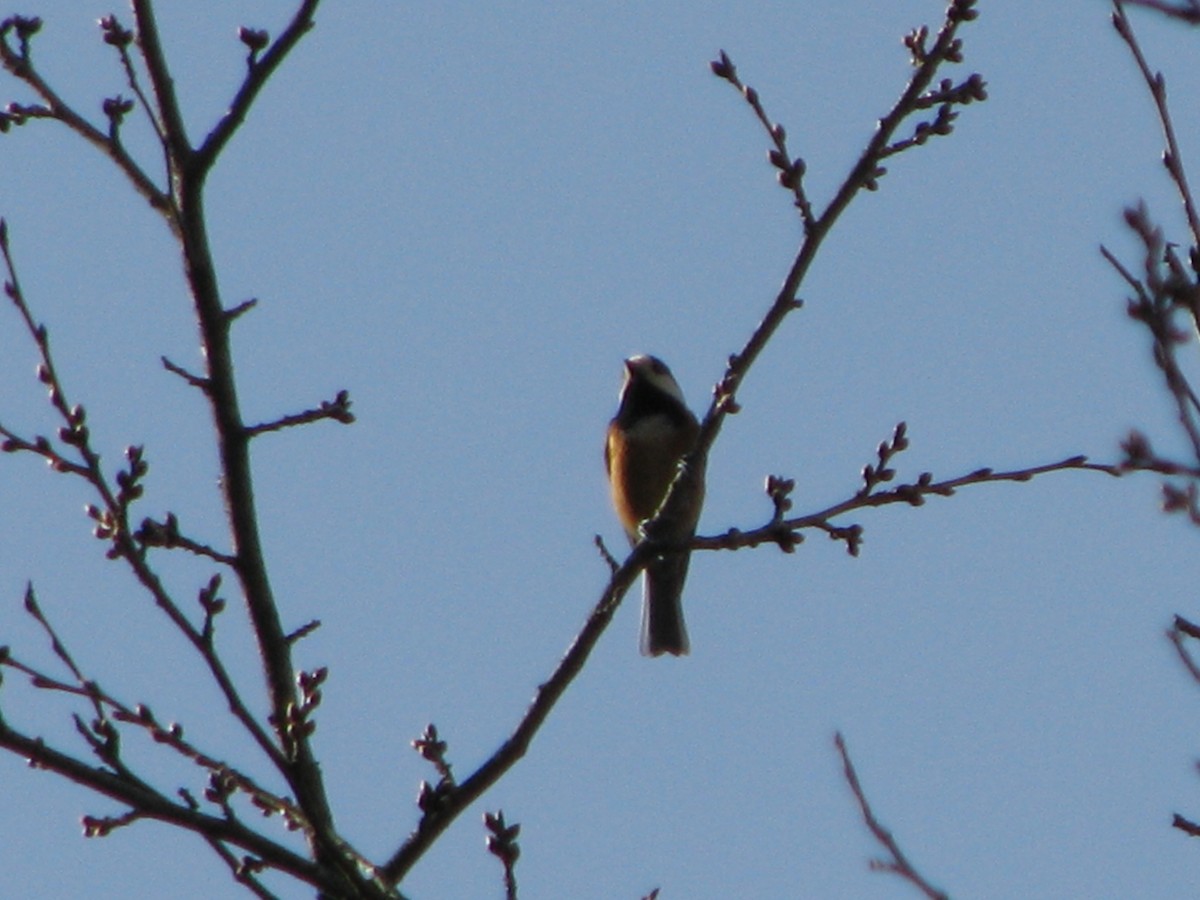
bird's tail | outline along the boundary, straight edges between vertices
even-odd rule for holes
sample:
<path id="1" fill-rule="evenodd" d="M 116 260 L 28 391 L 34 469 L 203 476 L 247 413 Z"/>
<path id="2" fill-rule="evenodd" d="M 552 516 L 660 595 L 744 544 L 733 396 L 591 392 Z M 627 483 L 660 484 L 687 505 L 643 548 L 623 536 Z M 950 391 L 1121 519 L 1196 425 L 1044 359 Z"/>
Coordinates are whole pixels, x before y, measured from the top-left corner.
<path id="1" fill-rule="evenodd" d="M 689 641 L 684 621 L 681 600 L 690 557 L 688 553 L 678 553 L 654 559 L 647 567 L 644 575 L 642 624 L 640 643 L 641 654 L 648 656 L 657 656 L 668 653 L 678 656 L 689 653 Z"/>

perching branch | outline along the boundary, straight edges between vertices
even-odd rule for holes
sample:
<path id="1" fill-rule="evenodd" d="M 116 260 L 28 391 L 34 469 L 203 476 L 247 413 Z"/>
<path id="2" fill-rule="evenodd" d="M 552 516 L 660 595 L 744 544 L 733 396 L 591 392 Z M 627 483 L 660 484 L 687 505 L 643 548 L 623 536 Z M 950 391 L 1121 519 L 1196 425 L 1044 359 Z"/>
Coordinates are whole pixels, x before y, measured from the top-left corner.
<path id="1" fill-rule="evenodd" d="M 962 42 L 956 35 L 961 24 L 976 19 L 975 0 L 950 0 L 943 22 L 931 46 L 927 42 L 927 29 L 916 29 L 906 40 L 915 68 L 908 83 L 891 109 L 878 122 L 875 132 L 835 195 L 822 212 L 806 224 L 804 240 L 777 295 L 763 319 L 741 350 L 730 356 L 726 372 L 714 388 L 712 400 L 702 422 L 697 444 L 682 464 L 681 473 L 659 509 L 659 518 L 668 522 L 686 520 L 680 515 L 690 501 L 688 492 L 703 481 L 708 455 L 727 415 L 740 410 L 735 393 L 752 366 L 788 314 L 802 306 L 797 294 L 824 240 L 847 207 L 862 190 L 875 190 L 886 171 L 880 162 L 899 150 L 892 145 L 898 129 L 929 102 L 925 94 L 943 64 L 962 62 Z M 976 76 L 967 80 L 975 87 L 960 99 L 944 101 L 948 107 L 985 98 L 984 82 Z M 737 86 L 736 71 L 724 53 L 714 67 L 714 73 Z M 781 132 L 763 116 L 761 120 L 774 141 Z M 742 85 L 743 96 L 757 102 L 757 93 Z M 682 542 L 688 535 L 669 535 L 673 543 Z M 796 172 L 794 163 L 788 171 Z"/>
<path id="2" fill-rule="evenodd" d="M 628 590 L 648 561 L 668 548 L 685 546 L 693 537 L 672 526 L 687 519 L 679 514 L 703 482 L 708 453 L 727 414 L 738 411 L 735 395 L 739 384 L 789 312 L 801 306 L 796 294 L 818 250 L 844 210 L 862 189 L 875 189 L 884 172 L 879 162 L 889 153 L 898 128 L 929 102 L 925 92 L 943 63 L 961 61 L 961 43 L 956 36 L 959 25 L 975 18 L 975 0 L 951 0 L 943 23 L 931 47 L 919 33 L 908 42 L 916 68 L 900 98 L 879 122 L 876 132 L 827 207 L 818 216 L 811 212 L 809 199 L 800 184 L 803 168 L 788 160 L 785 131 L 768 120 L 756 91 L 742 84 L 730 59 L 724 52 L 713 65 L 713 73 L 738 87 L 768 132 L 773 145 L 772 164 L 782 173 L 781 182 L 791 193 L 805 223 L 805 238 L 781 289 L 765 317 L 741 351 L 732 357 L 702 423 L 698 444 L 681 465 L 680 472 L 654 520 L 643 527 L 652 537 L 642 540 L 615 571 L 589 617 L 553 673 L 540 687 L 510 737 L 470 777 L 440 793 L 424 810 L 417 827 L 379 871 L 390 885 L 398 882 L 458 815 L 488 789 L 524 755 L 531 741 L 563 693 L 581 669 Z M 977 79 L 978 95 L 971 99 L 982 99 L 983 82 Z"/>

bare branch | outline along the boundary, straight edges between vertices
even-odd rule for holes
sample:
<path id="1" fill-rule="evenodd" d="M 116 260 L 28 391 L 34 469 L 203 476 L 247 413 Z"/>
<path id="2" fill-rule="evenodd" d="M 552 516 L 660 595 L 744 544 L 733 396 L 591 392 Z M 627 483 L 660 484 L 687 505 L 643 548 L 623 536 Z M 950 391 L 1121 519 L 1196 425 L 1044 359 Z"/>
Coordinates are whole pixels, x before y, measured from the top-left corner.
<path id="1" fill-rule="evenodd" d="M 821 529 L 837 540 L 845 541 L 851 554 L 855 556 L 862 536 L 862 526 L 837 526 L 831 520 L 857 510 L 902 503 L 920 507 L 928 496 L 951 497 L 960 487 L 1000 482 L 1025 482 L 1044 474 L 1061 471 L 1092 471 L 1119 477 L 1123 470 L 1118 466 L 1089 462 L 1085 456 L 1073 456 L 1056 462 L 1007 471 L 996 471 L 990 468 L 981 468 L 964 475 L 936 482 L 930 473 L 923 473 L 913 482 L 899 485 L 888 490 L 866 492 L 861 490 L 848 499 L 807 515 L 788 517 L 776 516 L 760 527 L 746 531 L 732 529 L 720 535 L 694 538 L 690 547 L 699 550 L 736 550 L 770 543 L 795 545 L 803 537 L 796 533 L 804 529 Z"/>
<path id="2" fill-rule="evenodd" d="M 1172 628 L 1167 631 L 1167 636 L 1185 668 L 1194 681 L 1200 684 L 1200 666 L 1187 647 L 1187 638 L 1200 639 L 1200 628 L 1177 614 L 1174 621 Z"/>
<path id="3" fill-rule="evenodd" d="M 104 41 L 116 49 L 129 86 L 139 101 L 144 112 L 164 151 L 169 165 L 169 155 L 164 127 L 155 113 L 155 108 L 142 88 L 139 76 L 128 48 L 135 42 L 135 34 L 121 25 L 114 14 L 102 17 L 99 23 L 104 36 Z"/>
<path id="4" fill-rule="evenodd" d="M 1154 10 L 1192 25 L 1200 24 L 1200 0 L 1181 0 L 1173 4 L 1164 0 L 1124 0 L 1125 5 L 1138 6 Z"/>
<path id="5" fill-rule="evenodd" d="M 608 549 L 601 535 L 597 534 L 594 537 L 594 543 L 603 559 L 609 568 L 611 574 L 615 574 L 621 564 L 618 561 Z"/>
<path id="6" fill-rule="evenodd" d="M 333 401 L 322 401 L 319 407 L 296 414 L 288 415 L 276 420 L 247 427 L 245 432 L 251 437 L 325 419 L 331 419 L 343 424 L 352 424 L 356 417 L 349 411 L 352 404 L 347 390 L 339 390 Z"/>
<path id="7" fill-rule="evenodd" d="M 286 635 L 285 638 L 288 644 L 294 644 L 305 637 L 317 630 L 322 624 L 320 620 L 313 619 L 296 629 Z"/>
<path id="8" fill-rule="evenodd" d="M 166 370 L 180 377 L 189 385 L 207 393 L 209 386 L 208 379 L 196 375 L 177 365 L 164 355 L 160 359 L 163 366 Z"/>
<path id="9" fill-rule="evenodd" d="M 680 533 L 676 524 L 689 518 L 681 514 L 703 482 L 708 453 L 718 434 L 725 416 L 738 410 L 735 395 L 740 382 L 788 313 L 801 306 L 796 294 L 820 246 L 844 210 L 861 190 L 874 188 L 883 171 L 879 165 L 897 129 L 914 111 L 942 63 L 961 61 L 961 43 L 955 36 L 960 24 L 975 18 L 975 0 L 951 0 L 935 42 L 927 49 L 921 44 L 921 60 L 892 110 L 880 120 L 874 136 L 828 206 L 806 230 L 805 239 L 773 304 L 742 350 L 732 356 L 703 421 L 696 448 L 686 457 L 654 520 L 643 526 L 653 538 L 643 539 L 617 569 L 586 622 L 549 679 L 540 685 L 527 711 L 505 743 L 469 777 L 425 808 L 417 827 L 379 871 L 388 884 L 397 884 L 451 822 L 523 756 L 536 733 L 585 662 L 631 585 L 649 560 L 666 549 L 684 547 L 693 535 Z M 713 68 L 716 75 L 730 81 L 731 64 L 724 55 Z M 776 133 L 764 112 L 760 118 L 775 141 Z"/>
<path id="10" fill-rule="evenodd" d="M 319 0 L 303 0 L 290 22 L 272 45 L 259 56 L 255 45 L 262 46 L 257 37 L 264 32 L 243 31 L 242 41 L 250 47 L 247 75 L 225 114 L 196 151 L 194 163 L 201 172 L 211 168 L 220 152 L 243 122 L 251 106 L 266 82 L 307 31 L 313 27 L 314 17 Z"/>
<path id="11" fill-rule="evenodd" d="M 202 751 L 185 739 L 183 728 L 174 722 L 163 726 L 147 705 L 129 706 L 106 692 L 94 681 L 85 679 L 74 670 L 78 683 L 72 684 L 53 677 L 7 653 L 0 660 L 0 665 L 25 674 L 35 688 L 86 698 L 94 705 L 101 720 L 107 720 L 109 713 L 114 720 L 140 728 L 158 745 L 169 747 L 180 755 L 210 773 L 209 799 L 215 802 L 226 799 L 235 790 L 245 793 L 254 805 L 266 814 L 280 816 L 290 830 L 311 828 L 302 812 L 290 801 L 263 788 L 253 779 L 224 762 Z M 126 780 L 151 790 L 147 784 L 120 765 L 115 746 L 97 754 Z M 94 736 L 85 735 L 94 750 Z"/>
<path id="12" fill-rule="evenodd" d="M 507 825 L 502 811 L 493 814 L 485 812 L 483 817 L 485 825 L 489 833 L 486 843 L 488 851 L 503 863 L 506 894 L 506 900 L 517 900 L 517 885 L 515 877 L 515 865 L 521 851 L 516 839 L 520 831 L 520 824 Z"/>
<path id="13" fill-rule="evenodd" d="M 949 900 L 949 896 L 933 886 L 921 876 L 903 852 L 892 834 L 875 816 L 865 795 L 850 757 L 842 733 L 835 734 L 835 746 L 842 760 L 844 776 L 857 802 L 864 822 L 877 841 L 891 855 L 889 860 L 871 860 L 870 869 L 895 874 L 913 884 L 930 900 Z"/>
<path id="14" fill-rule="evenodd" d="M 143 58 L 155 97 L 156 118 L 162 123 L 158 128 L 168 159 L 168 170 L 175 176 L 180 173 L 179 163 L 188 159 L 191 152 L 182 113 L 174 87 L 174 82 L 164 55 L 151 0 L 132 0 L 131 4 L 136 26 L 136 39 Z M 172 195 L 176 190 L 174 177 L 172 181 Z"/>
<path id="15" fill-rule="evenodd" d="M 139 812 L 143 817 L 157 819 L 216 840 L 242 847 L 276 868 L 308 883 L 336 893 L 342 884 L 326 870 L 238 823 L 225 818 L 208 815 L 173 802 L 161 795 L 108 770 L 94 767 L 48 746 L 40 739 L 30 737 L 14 729 L 0 716 L 0 746 L 28 759 L 31 766 L 51 771 L 95 792 L 111 798 Z"/>
<path id="16" fill-rule="evenodd" d="M 960 24 L 976 19 L 975 0 L 950 0 L 944 20 L 932 45 L 926 48 L 924 39 L 909 42 L 916 65 L 907 85 L 890 111 L 879 120 L 875 133 L 831 201 L 806 230 L 805 238 L 777 296 L 760 324 L 740 351 L 732 355 L 724 375 L 713 391 L 713 399 L 704 417 L 696 447 L 687 457 L 680 471 L 702 480 L 709 452 L 727 415 L 738 410 L 736 393 L 740 383 L 788 314 L 800 306 L 797 293 L 821 245 L 841 215 L 861 190 L 876 190 L 879 178 L 886 172 L 879 163 L 887 154 L 896 132 L 912 113 L 921 109 L 922 98 L 942 64 L 961 61 L 961 42 L 956 36 Z M 660 508 L 660 514 L 669 519 L 680 519 L 679 511 L 688 501 L 677 488 L 680 483 L 678 479 Z"/>
<path id="17" fill-rule="evenodd" d="M 250 298 L 226 310 L 225 314 L 228 320 L 232 321 L 238 318 L 255 307 L 258 303 L 257 298 Z"/>
<path id="18" fill-rule="evenodd" d="M 154 209 L 167 214 L 170 223 L 171 202 L 169 194 L 157 186 L 128 153 L 114 135 L 95 127 L 63 100 L 40 75 L 34 67 L 29 52 L 29 40 L 31 33 L 22 34 L 22 17 L 14 16 L 0 22 L 0 61 L 7 71 L 30 86 L 46 105 L 44 111 L 21 107 L 17 107 L 26 113 L 59 120 L 77 134 L 107 155 L 127 177 L 137 192 L 145 198 Z M 14 49 L 10 43 L 10 36 L 15 32 L 19 40 L 19 47 Z"/>
<path id="19" fill-rule="evenodd" d="M 539 686 L 526 712 L 508 739 L 466 780 L 442 793 L 434 792 L 416 828 L 387 862 L 379 870 L 380 876 L 389 884 L 396 884 L 451 823 L 525 755 L 535 735 L 567 688 L 582 669 L 600 637 L 606 629 L 624 596 L 648 561 L 659 551 L 655 545 L 643 540 L 614 574 L 584 625 L 549 678 Z"/>
<path id="20" fill-rule="evenodd" d="M 1124 0 L 1114 0 L 1112 21 L 1117 32 L 1129 48 L 1149 89 L 1157 110 L 1166 145 L 1162 160 L 1176 186 L 1183 205 L 1191 233 L 1193 245 L 1200 245 L 1200 217 L 1189 187 L 1166 98 L 1166 84 L 1162 73 L 1151 71 L 1124 10 Z"/>
<path id="21" fill-rule="evenodd" d="M 148 470 L 140 447 L 130 446 L 126 452 L 128 468 L 117 475 L 118 488 L 115 492 L 101 469 L 99 456 L 91 447 L 83 406 L 69 404 L 51 353 L 47 329 L 36 323 L 20 286 L 11 254 L 6 223 L 0 219 L 0 250 L 9 274 L 5 287 L 38 349 L 41 359 L 38 370 L 39 380 L 48 387 L 51 405 L 66 422 L 59 438 L 78 451 L 83 464 L 66 461 L 44 437 L 28 442 L 0 425 L 0 434 L 6 438 L 0 448 L 7 451 L 28 450 L 47 457 L 54 469 L 83 477 L 98 494 L 100 504 L 87 507 L 88 515 L 97 522 L 93 533 L 99 538 L 110 542 L 109 558 L 124 558 L 142 585 L 175 626 L 201 654 L 226 699 L 231 711 L 281 772 L 287 769 L 283 756 L 248 709 L 211 644 L 211 638 L 195 628 L 170 595 L 146 560 L 144 551 L 133 535 L 128 519 L 129 506 L 142 494 L 141 480 Z"/>
<path id="22" fill-rule="evenodd" d="M 186 550 L 196 555 L 205 557 L 231 568 L 236 568 L 237 561 L 235 557 L 187 537 L 180 533 L 177 516 L 169 512 L 163 522 L 158 522 L 150 518 L 145 518 L 133 536 L 143 547 L 159 547 L 167 549 L 178 548 Z"/>
<path id="23" fill-rule="evenodd" d="M 1100 250 L 1102 255 L 1134 291 L 1139 302 L 1148 303 L 1150 299 L 1142 282 L 1135 277 L 1105 246 L 1101 245 Z"/>
<path id="24" fill-rule="evenodd" d="M 132 0 L 138 41 L 153 90 L 175 173 L 172 189 L 177 214 L 178 236 L 185 259 L 185 274 L 200 328 L 202 348 L 207 367 L 204 382 L 216 431 L 222 475 L 221 485 L 230 526 L 234 563 L 256 639 L 270 696 L 270 719 L 279 744 L 269 751 L 313 824 L 314 854 L 350 883 L 368 890 L 354 862 L 345 854 L 335 835 L 323 780 L 303 727 L 292 727 L 301 702 L 295 687 L 291 650 L 275 604 L 259 534 L 249 449 L 250 436 L 240 411 L 229 332 L 232 318 L 222 302 L 209 243 L 203 205 L 204 182 L 218 152 L 233 132 L 266 79 L 306 29 L 316 4 L 313 0 L 303 1 L 290 27 L 248 78 L 226 117 L 197 152 L 190 148 L 172 78 L 162 50 L 151 0 Z M 192 629 L 199 646 L 204 646 L 201 634 Z"/>
<path id="25" fill-rule="evenodd" d="M 710 65 L 713 74 L 727 81 L 740 92 L 767 132 L 773 144 L 773 149 L 768 152 L 768 160 L 778 171 L 777 179 L 781 186 L 792 191 L 795 204 L 800 213 L 806 232 L 815 225 L 815 216 L 803 184 L 803 178 L 806 171 L 806 164 L 800 157 L 793 158 L 788 149 L 786 131 L 782 124 L 772 121 L 765 111 L 757 91 L 740 80 L 735 66 L 723 49 L 718 56 Z"/>

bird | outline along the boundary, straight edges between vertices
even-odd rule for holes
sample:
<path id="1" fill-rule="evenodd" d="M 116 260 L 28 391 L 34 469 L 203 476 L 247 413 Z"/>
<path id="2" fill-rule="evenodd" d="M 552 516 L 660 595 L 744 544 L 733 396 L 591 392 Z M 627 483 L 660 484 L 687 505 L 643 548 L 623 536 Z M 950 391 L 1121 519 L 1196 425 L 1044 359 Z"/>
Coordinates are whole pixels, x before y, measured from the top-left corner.
<path id="1" fill-rule="evenodd" d="M 678 473 L 682 459 L 694 448 L 700 430 L 698 421 L 686 405 L 681 389 L 665 363 L 652 355 L 636 355 L 624 360 L 624 377 L 619 396 L 618 410 L 607 429 L 605 459 L 613 506 L 632 547 L 642 538 L 642 524 L 656 515 Z M 644 656 L 685 655 L 689 652 L 689 642 L 683 616 L 681 598 L 690 558 L 686 551 L 652 558 L 644 572 L 640 651 Z M 703 482 L 697 483 L 673 533 L 693 535 L 703 500 Z"/>

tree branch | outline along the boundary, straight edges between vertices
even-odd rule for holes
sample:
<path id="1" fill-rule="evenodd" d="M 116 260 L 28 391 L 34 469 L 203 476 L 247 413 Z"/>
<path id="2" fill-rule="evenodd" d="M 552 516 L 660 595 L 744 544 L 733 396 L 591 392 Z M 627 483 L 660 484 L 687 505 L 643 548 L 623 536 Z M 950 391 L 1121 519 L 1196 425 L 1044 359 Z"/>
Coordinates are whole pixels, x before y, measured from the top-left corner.
<path id="1" fill-rule="evenodd" d="M 124 558 L 138 580 L 175 626 L 200 653 L 224 696 L 230 710 L 280 772 L 286 774 L 285 759 L 246 706 L 211 643 L 211 636 L 196 629 L 165 588 L 132 533 L 128 518 L 129 505 L 142 495 L 141 480 L 148 470 L 140 447 L 130 446 L 126 452 L 130 468 L 118 474 L 119 489 L 115 492 L 100 467 L 99 455 L 92 449 L 83 406 L 69 404 L 52 354 L 47 330 L 35 321 L 18 280 L 9 242 L 6 223 L 0 218 L 0 249 L 9 277 L 5 289 L 37 347 L 40 357 L 38 379 L 48 388 L 51 404 L 65 423 L 59 436 L 81 456 L 83 465 L 65 459 L 44 437 L 29 442 L 0 425 L 0 434 L 6 438 L 0 449 L 9 452 L 21 450 L 34 452 L 47 458 L 56 470 L 81 477 L 97 492 L 100 506 L 88 506 L 88 514 L 96 522 L 95 537 L 110 541 L 109 558 Z"/>
<path id="2" fill-rule="evenodd" d="M 171 210 L 170 195 L 155 184 L 113 135 L 96 128 L 59 97 L 34 68 L 28 50 L 28 40 L 33 34 L 21 35 L 22 23 L 30 21 L 14 16 L 0 22 L 0 60 L 7 71 L 30 86 L 47 105 L 46 116 L 62 122 L 77 134 L 107 155 L 127 177 L 136 191 L 148 201 L 151 207 L 166 215 L 171 223 Z M 8 38 L 15 30 L 21 38 L 20 47 L 14 51 Z"/>
<path id="3" fill-rule="evenodd" d="M 210 169 L 225 146 L 244 120 L 252 104 L 269 78 L 299 41 L 314 25 L 314 16 L 320 0 L 303 0 L 290 22 L 272 45 L 260 56 L 252 54 L 249 62 L 247 75 L 225 114 L 196 151 L 194 163 L 197 168 L 203 171 Z"/>
<path id="4" fill-rule="evenodd" d="M 282 871 L 302 881 L 332 892 L 339 890 L 342 884 L 321 867 L 236 822 L 199 812 L 170 801 L 157 792 L 139 786 L 110 771 L 92 766 L 48 746 L 40 739 L 30 737 L 14 729 L 0 715 L 0 746 L 28 759 L 31 767 L 49 770 L 80 785 L 135 809 L 144 817 L 169 823 L 209 838 L 242 847 Z"/>
<path id="5" fill-rule="evenodd" d="M 801 306 L 797 293 L 821 246 L 843 212 L 862 189 L 875 190 L 886 171 L 880 164 L 900 126 L 915 112 L 922 110 L 922 98 L 942 64 L 961 62 L 961 42 L 956 36 L 960 24 L 976 19 L 975 0 L 950 0 L 945 17 L 932 46 L 927 46 L 924 29 L 917 29 L 906 40 L 916 66 L 909 82 L 889 112 L 879 120 L 876 131 L 829 204 L 806 228 L 804 240 L 772 305 L 742 349 L 731 356 L 724 375 L 713 390 L 713 398 L 701 424 L 697 445 L 687 456 L 677 478 L 660 507 L 658 518 L 668 522 L 687 520 L 683 514 L 697 485 L 703 482 L 708 455 L 728 414 L 740 411 L 735 394 L 749 370 L 789 313 Z M 729 78 L 720 65 L 713 70 L 720 77 Z M 687 535 L 671 535 L 673 543 L 682 541 Z M 979 91 L 983 91 L 983 80 L 978 80 Z M 774 125 L 767 128 L 774 139 Z M 729 64 L 727 56 L 717 62 Z"/>
<path id="6" fill-rule="evenodd" d="M 308 731 L 295 719 L 299 706 L 289 645 L 276 607 L 259 536 L 247 429 L 240 411 L 229 334 L 232 319 L 221 300 L 217 276 L 208 241 L 203 199 L 204 181 L 221 146 L 230 137 L 265 80 L 307 28 L 316 3 L 312 0 L 303 1 L 289 30 L 264 58 L 257 76 L 253 70 L 225 121 L 231 123 L 217 128 L 200 151 L 192 151 L 163 51 L 151 0 L 132 0 L 139 44 L 154 93 L 172 163 L 172 194 L 178 214 L 178 235 L 183 250 L 185 274 L 197 315 L 207 371 L 203 377 L 217 434 L 224 497 L 231 533 L 234 563 L 257 642 L 271 700 L 271 720 L 282 751 L 271 755 L 283 764 L 283 772 L 313 828 L 314 851 L 320 860 L 336 867 L 345 879 L 361 884 L 361 878 L 338 844 L 320 770 L 309 745 Z"/>
<path id="7" fill-rule="evenodd" d="M 907 858 L 891 833 L 875 816 L 865 795 L 850 757 L 842 734 L 835 733 L 835 746 L 841 758 L 844 776 L 858 804 L 863 821 L 879 844 L 888 852 L 890 860 L 871 860 L 870 869 L 895 874 L 913 884 L 930 900 L 949 900 L 949 896 L 926 881 Z"/>
<path id="8" fill-rule="evenodd" d="M 1161 0 L 1124 0 L 1124 4 L 1147 8 L 1193 25 L 1200 24 L 1200 0 L 1180 0 L 1174 4 Z"/>
<path id="9" fill-rule="evenodd" d="M 1116 31 L 1129 48 L 1153 98 L 1166 144 L 1162 160 L 1178 190 L 1191 232 L 1193 245 L 1200 245 L 1200 218 L 1188 184 L 1166 97 L 1166 82 L 1161 72 L 1152 73 L 1134 33 L 1124 10 L 1124 0 L 1113 0 L 1114 10 L 1112 20 Z"/>
<path id="10" fill-rule="evenodd" d="M 832 520 L 853 511 L 901 503 L 916 506 L 923 505 L 927 496 L 951 497 L 960 487 L 1001 482 L 1026 482 L 1038 476 L 1052 472 L 1077 470 L 1098 472 L 1119 478 L 1123 470 L 1116 465 L 1092 463 L 1083 456 L 1072 456 L 1057 462 L 998 472 L 990 468 L 981 468 L 964 475 L 936 482 L 929 472 L 922 473 L 916 481 L 885 490 L 860 491 L 853 496 L 816 512 L 794 517 L 776 516 L 762 526 L 746 531 L 732 529 L 720 535 L 693 538 L 690 545 L 695 550 L 736 550 L 774 543 L 788 552 L 801 540 L 800 531 L 806 529 L 821 529 L 835 539 L 846 541 L 851 555 L 856 555 L 862 532 L 861 526 L 836 526 Z"/>
<path id="11" fill-rule="evenodd" d="M 347 391 L 339 390 L 333 401 L 322 401 L 319 407 L 307 410 L 301 413 L 284 416 L 276 420 L 251 426 L 246 429 L 248 436 L 252 437 L 267 433 L 326 419 L 330 419 L 343 424 L 352 424 L 356 417 L 350 412 L 351 402 Z"/>
<path id="12" fill-rule="evenodd" d="M 828 206 L 807 228 L 802 246 L 772 306 L 743 349 L 730 358 L 729 365 L 703 421 L 697 446 L 685 459 L 654 520 L 644 526 L 649 537 L 643 539 L 617 569 L 586 622 L 549 679 L 543 683 L 510 737 L 466 780 L 433 795 L 416 828 L 379 871 L 388 884 L 397 884 L 454 819 L 523 757 L 538 730 L 587 659 L 634 580 L 649 560 L 667 548 L 683 546 L 693 535 L 680 533 L 674 524 L 687 520 L 681 512 L 701 488 L 709 451 L 727 414 L 738 411 L 735 394 L 742 379 L 788 313 L 800 306 L 796 293 L 822 242 L 839 217 L 860 190 L 873 187 L 884 172 L 879 165 L 897 128 L 920 106 L 921 98 L 942 62 L 961 60 L 961 44 L 955 36 L 959 25 L 976 17 L 973 0 L 951 0 L 942 26 L 932 47 L 926 49 L 924 39 L 910 43 L 910 50 L 921 59 L 900 99 L 880 122 L 875 134 Z M 729 58 L 724 53 L 713 67 L 714 73 L 740 86 Z M 763 114 L 760 118 L 775 141 L 776 131 Z M 742 85 L 743 96 L 758 98 Z"/>

